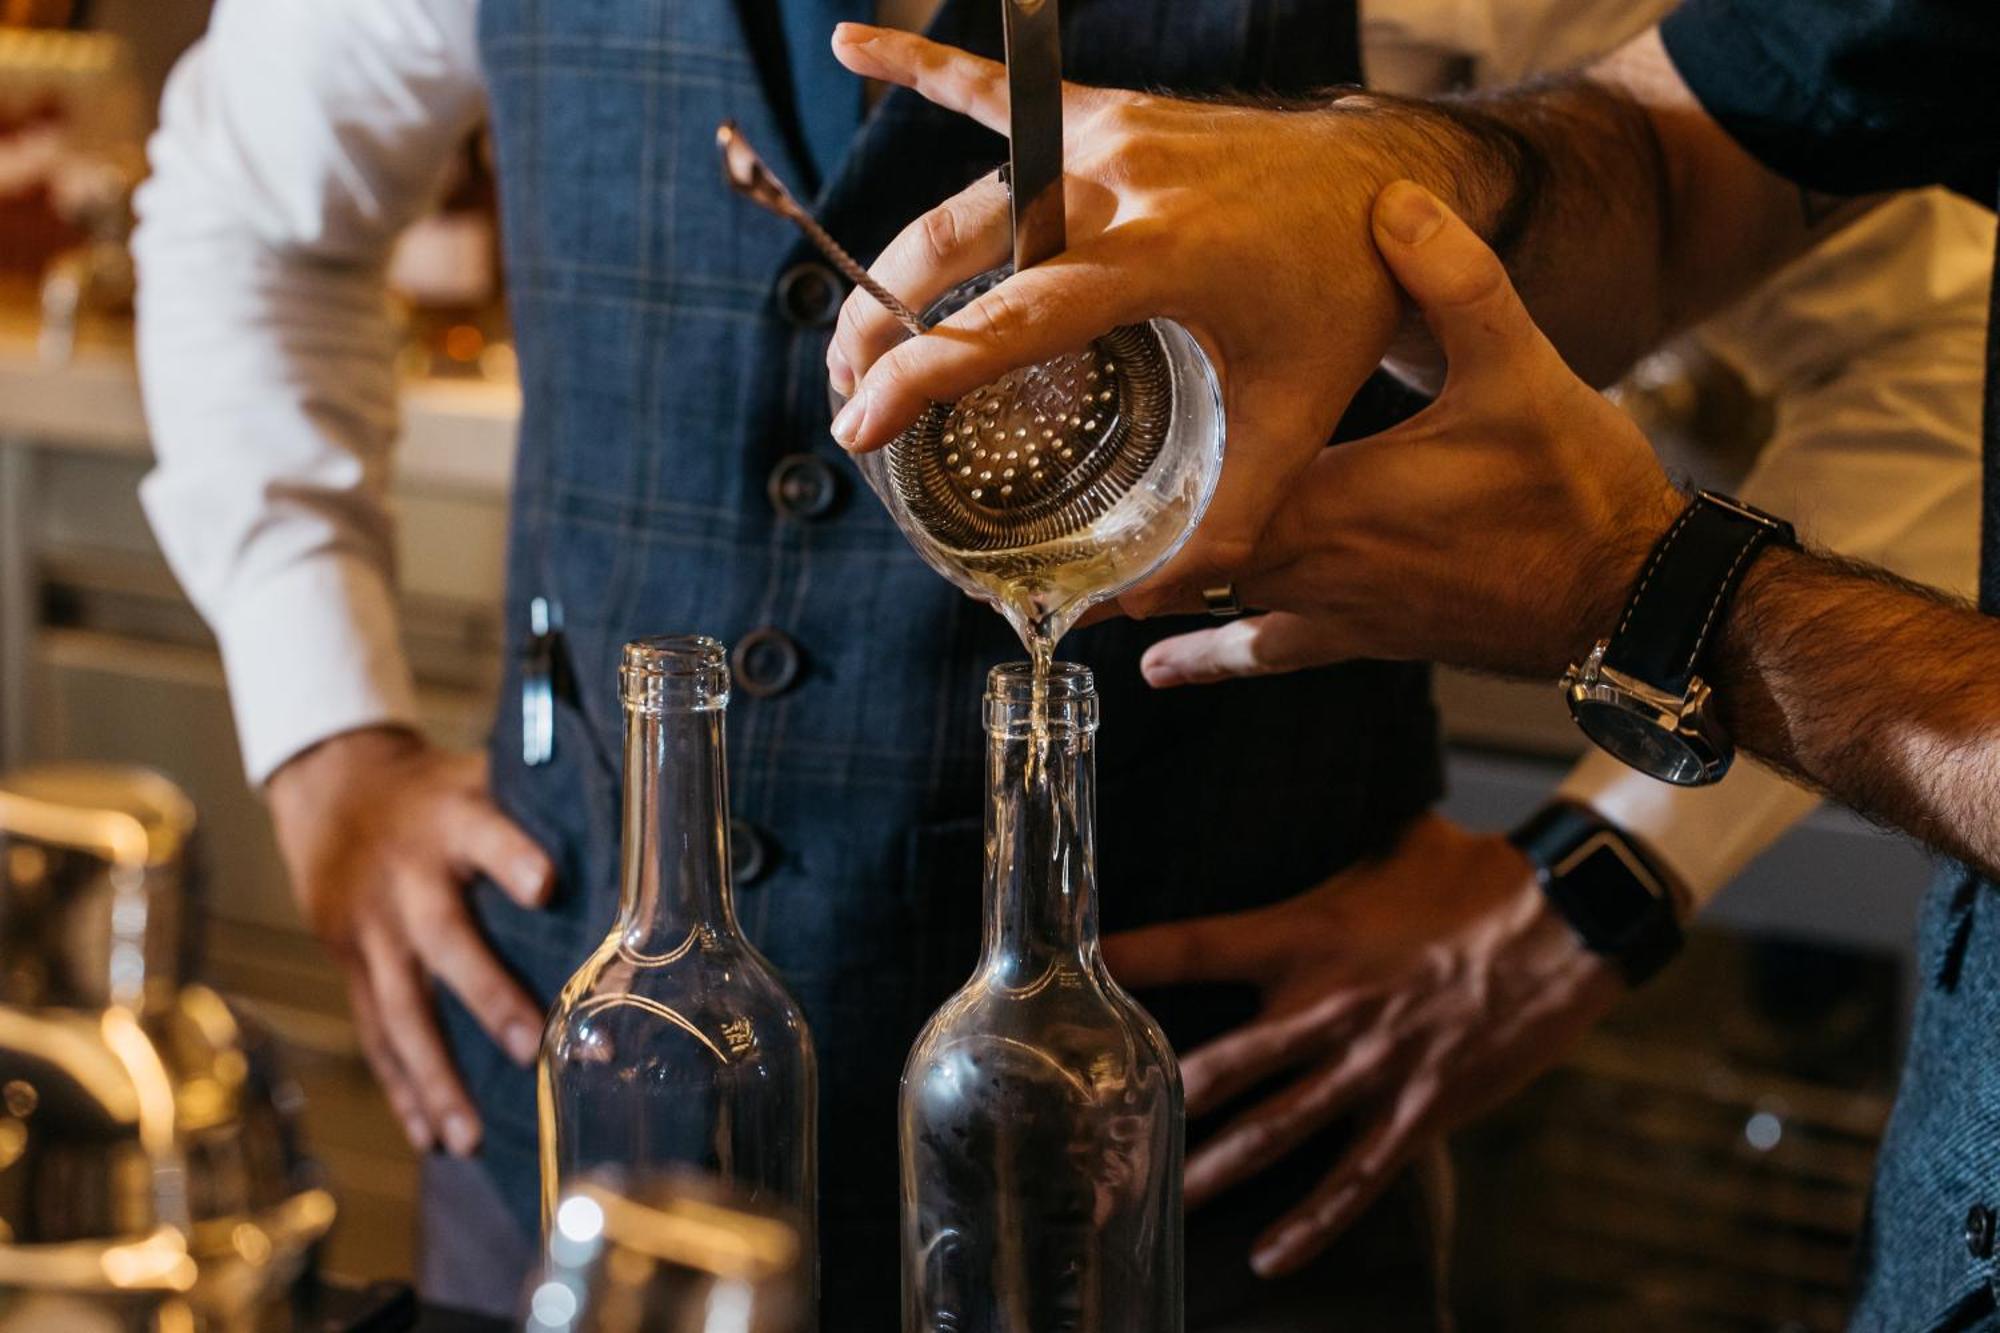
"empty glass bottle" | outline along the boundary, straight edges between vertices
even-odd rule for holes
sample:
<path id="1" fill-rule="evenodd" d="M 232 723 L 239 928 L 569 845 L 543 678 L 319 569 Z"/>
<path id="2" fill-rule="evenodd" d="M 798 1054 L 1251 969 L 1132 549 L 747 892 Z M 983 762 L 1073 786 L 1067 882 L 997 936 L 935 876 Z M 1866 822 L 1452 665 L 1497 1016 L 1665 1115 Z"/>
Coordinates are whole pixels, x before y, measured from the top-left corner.
<path id="1" fill-rule="evenodd" d="M 816 1081 L 814 1049 L 801 1010 L 773 969 L 740 932 L 731 892 L 724 725 L 730 678 L 723 645 L 703 636 L 646 639 L 626 645 L 620 675 L 626 725 L 621 909 L 610 934 L 565 986 L 545 1031 L 538 1077 L 544 1233 L 558 1199 L 585 1171 L 602 1165 L 637 1172 L 686 1165 L 721 1177 L 753 1204 L 780 1207 L 811 1224 L 816 1208 Z"/>
<path id="2" fill-rule="evenodd" d="M 1099 708 L 1090 672 L 1074 664 L 1055 663 L 1047 685 L 1046 724 L 1035 725 L 1031 668 L 1019 662 L 993 670 L 984 703 L 988 743 L 984 952 L 973 978 L 929 1021 L 905 1067 L 900 1109 L 903 1209 L 904 1333 L 1178 1333 L 1182 1326 L 1182 1096 L 1177 1062 L 1157 1024 L 1110 977 L 1099 956 L 1094 865 L 1093 747 Z"/>

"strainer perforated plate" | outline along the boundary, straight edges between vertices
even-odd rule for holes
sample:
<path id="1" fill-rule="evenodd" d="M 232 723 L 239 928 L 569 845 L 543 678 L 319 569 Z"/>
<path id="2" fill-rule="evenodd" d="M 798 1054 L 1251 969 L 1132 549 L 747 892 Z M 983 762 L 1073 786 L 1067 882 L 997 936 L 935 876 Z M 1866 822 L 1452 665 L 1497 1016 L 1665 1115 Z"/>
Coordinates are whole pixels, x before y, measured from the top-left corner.
<path id="1" fill-rule="evenodd" d="M 1087 529 L 1139 483 L 1159 455 L 1170 421 L 1172 390 L 1165 349 L 1150 326 L 1134 325 L 1117 328 L 1084 350 L 1013 372 L 949 405 L 935 404 L 887 448 L 890 480 L 914 520 L 938 541 L 961 550 L 998 551 L 1059 540 Z"/>

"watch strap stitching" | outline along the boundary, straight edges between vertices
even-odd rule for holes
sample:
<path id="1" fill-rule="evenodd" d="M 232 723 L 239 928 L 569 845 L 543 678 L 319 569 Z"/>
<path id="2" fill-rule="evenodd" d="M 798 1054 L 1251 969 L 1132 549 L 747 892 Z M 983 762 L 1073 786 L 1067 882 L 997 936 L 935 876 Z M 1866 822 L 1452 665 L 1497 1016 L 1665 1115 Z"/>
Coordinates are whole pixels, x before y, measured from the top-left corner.
<path id="1" fill-rule="evenodd" d="M 1655 548 L 1638 584 L 1628 600 L 1617 633 L 1621 635 L 1626 632 L 1646 590 L 1664 559 L 1678 538 L 1695 511 L 1695 505 L 1691 504 L 1684 509 L 1666 535 Z"/>
<path id="2" fill-rule="evenodd" d="M 1719 584 L 1693 644 L 1682 674 L 1692 675 L 1720 609 L 1734 591 L 1739 572 L 1747 560 L 1769 540 L 1769 530 L 1760 529 L 1750 532 Z"/>

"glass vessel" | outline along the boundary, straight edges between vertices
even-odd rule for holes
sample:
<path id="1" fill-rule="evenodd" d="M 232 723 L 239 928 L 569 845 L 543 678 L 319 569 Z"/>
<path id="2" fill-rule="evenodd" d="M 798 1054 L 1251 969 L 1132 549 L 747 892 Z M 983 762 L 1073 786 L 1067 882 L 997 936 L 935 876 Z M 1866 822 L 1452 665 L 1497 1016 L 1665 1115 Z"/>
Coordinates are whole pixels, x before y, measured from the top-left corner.
<path id="1" fill-rule="evenodd" d="M 610 934 L 563 988 L 545 1032 L 538 1072 L 543 1229 L 546 1236 L 556 1203 L 585 1172 L 601 1166 L 639 1173 L 688 1166 L 718 1177 L 754 1205 L 782 1209 L 804 1220 L 806 1256 L 814 1254 L 810 1227 L 816 1211 L 816 1072 L 812 1039 L 799 1007 L 772 967 L 740 932 L 731 891 L 724 724 L 730 679 L 723 645 L 704 636 L 645 639 L 625 646 L 620 674 L 626 729 L 621 908 Z"/>
<path id="2" fill-rule="evenodd" d="M 1047 683 L 1046 723 L 1036 725 L 1031 667 L 1018 662 L 993 669 L 984 701 L 988 746 L 984 950 L 973 978 L 934 1015 L 910 1053 L 900 1098 L 904 1333 L 1178 1333 L 1182 1326 L 1182 1093 L 1177 1062 L 1157 1024 L 1114 981 L 1100 960 L 1095 899 L 1093 776 L 1098 703 L 1088 669 L 1055 663 Z"/>
<path id="3" fill-rule="evenodd" d="M 1172 320 L 1157 319 L 1114 330 L 1083 350 L 1011 372 L 952 404 L 937 404 L 887 447 L 859 458 L 860 469 L 925 562 L 962 589 L 996 607 L 1024 639 L 1056 642 L 1088 607 L 1122 593 L 1157 571 L 1191 537 L 1211 498 L 1223 464 L 1225 422 L 1215 370 L 1192 336 Z M 1009 275 L 1004 267 L 962 284 L 925 313 L 922 323 L 933 326 Z"/>

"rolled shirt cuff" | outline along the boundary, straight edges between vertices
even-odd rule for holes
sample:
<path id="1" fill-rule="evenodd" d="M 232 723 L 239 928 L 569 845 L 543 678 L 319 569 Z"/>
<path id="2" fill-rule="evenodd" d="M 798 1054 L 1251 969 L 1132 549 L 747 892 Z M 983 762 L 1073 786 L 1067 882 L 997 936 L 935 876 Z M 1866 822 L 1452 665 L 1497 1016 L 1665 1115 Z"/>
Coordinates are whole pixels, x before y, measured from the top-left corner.
<path id="1" fill-rule="evenodd" d="M 414 681 L 400 645 L 395 598 L 382 572 L 352 557 L 329 556 L 293 564 L 239 595 L 214 619 L 247 778 L 258 787 L 287 760 L 330 736 L 368 726 L 417 724 Z"/>
<path id="2" fill-rule="evenodd" d="M 1819 803 L 1818 797 L 1752 760 L 1740 756 L 1723 782 L 1704 788 L 1679 788 L 1646 776 L 1603 754 L 1592 752 L 1582 759 L 1558 789 L 1557 797 L 1587 805 L 1632 837 L 1666 865 L 1688 891 L 1696 908 L 1706 905 L 1751 862 Z"/>

